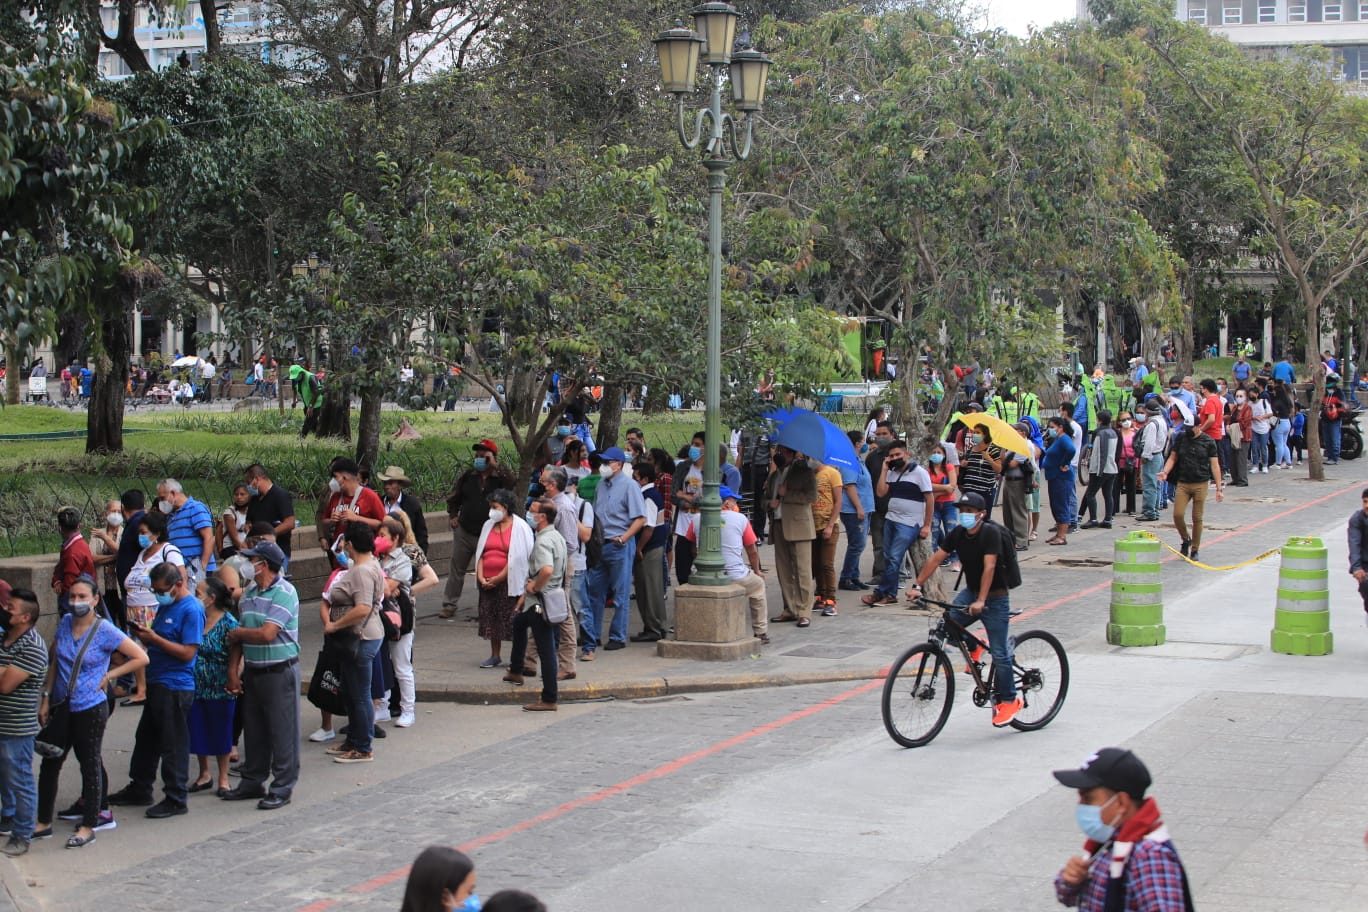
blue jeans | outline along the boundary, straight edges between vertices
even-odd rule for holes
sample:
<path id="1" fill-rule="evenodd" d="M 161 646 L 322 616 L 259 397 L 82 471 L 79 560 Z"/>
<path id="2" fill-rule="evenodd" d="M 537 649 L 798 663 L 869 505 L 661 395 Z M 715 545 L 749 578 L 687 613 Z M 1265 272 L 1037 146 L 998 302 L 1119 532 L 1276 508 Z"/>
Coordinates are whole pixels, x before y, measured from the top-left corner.
<path id="1" fill-rule="evenodd" d="M 1159 512 L 1161 499 L 1160 483 L 1158 476 L 1166 459 L 1162 452 L 1141 462 L 1142 496 L 1142 512 L 1148 516 L 1157 516 Z"/>
<path id="2" fill-rule="evenodd" d="M 1288 441 L 1291 429 L 1291 420 L 1285 418 L 1278 420 L 1272 431 L 1272 436 L 1275 449 L 1274 463 L 1278 465 L 1290 465 L 1292 461 L 1290 450 L 1288 446 Z"/>
<path id="3" fill-rule="evenodd" d="M 1252 434 L 1251 466 L 1253 469 L 1266 468 L 1268 463 L 1268 446 L 1269 436 L 1268 432 L 1261 433 L 1255 429 Z"/>
<path id="4" fill-rule="evenodd" d="M 600 641 L 607 600 L 611 595 L 614 603 L 614 614 L 610 624 L 609 641 L 625 643 L 628 635 L 628 619 L 635 553 L 635 543 L 620 545 L 611 540 L 605 540 L 603 550 L 603 556 L 599 565 L 586 571 L 589 594 L 588 607 L 588 621 L 583 651 L 591 652 Z"/>
<path id="5" fill-rule="evenodd" d="M 349 714 L 347 740 L 357 752 L 368 753 L 372 752 L 375 709 L 371 693 L 373 664 L 383 640 L 360 640 L 356 659 L 351 662 L 343 661 L 342 666 L 343 681 L 349 703 Z"/>
<path id="6" fill-rule="evenodd" d="M 858 582 L 860 578 L 859 565 L 866 546 L 869 519 L 868 515 L 860 520 L 854 512 L 842 512 L 840 516 L 846 536 L 846 550 L 839 578 L 841 582 L 851 581 Z"/>
<path id="7" fill-rule="evenodd" d="M 896 596 L 898 589 L 900 570 L 904 558 L 920 533 L 921 525 L 905 525 L 886 518 L 883 536 L 884 554 L 884 567 L 874 594 L 878 596 L 892 597 Z"/>
<path id="8" fill-rule="evenodd" d="M 34 745 L 35 735 L 14 737 L 0 737 L 0 793 L 4 794 L 6 803 L 13 801 L 13 823 L 12 836 L 25 842 L 31 840 L 36 821 L 37 787 L 33 772 Z"/>
<path id="9" fill-rule="evenodd" d="M 1321 420 L 1322 439 L 1325 461 L 1333 463 L 1339 461 L 1341 446 L 1341 420 Z"/>
<path id="10" fill-rule="evenodd" d="M 954 609 L 948 612 L 949 618 L 961 626 L 966 627 L 976 621 L 982 621 L 988 639 L 990 651 L 992 655 L 995 675 L 996 702 L 1009 702 L 1016 698 L 1016 692 L 1013 671 L 1013 658 L 1012 641 L 1009 634 L 1010 618 L 1010 603 L 1007 595 L 989 597 L 981 614 L 976 619 L 964 610 Z M 977 597 L 977 593 L 966 588 L 959 591 L 953 600 L 954 604 L 968 607 Z"/>
<path id="11" fill-rule="evenodd" d="M 953 498 L 945 503 L 937 503 L 934 508 L 932 529 L 933 539 L 933 547 L 939 549 L 941 544 L 957 524 L 958 509 Z M 956 560 L 956 555 L 951 551 L 949 560 Z"/>

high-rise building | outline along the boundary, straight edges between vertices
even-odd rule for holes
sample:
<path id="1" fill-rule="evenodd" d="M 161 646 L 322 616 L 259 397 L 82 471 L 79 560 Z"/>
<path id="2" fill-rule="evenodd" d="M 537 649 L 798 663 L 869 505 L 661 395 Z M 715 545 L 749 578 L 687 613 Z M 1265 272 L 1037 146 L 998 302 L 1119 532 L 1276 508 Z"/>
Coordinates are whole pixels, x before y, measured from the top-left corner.
<path id="1" fill-rule="evenodd" d="M 199 3 L 190 2 L 178 14 L 168 9 L 159 20 L 148 3 L 138 3 L 135 8 L 135 36 L 154 70 L 184 64 L 195 70 L 206 48 L 205 26 Z M 223 49 L 265 59 L 270 51 L 259 3 L 234 2 L 221 12 L 219 23 Z M 126 63 L 113 51 L 104 48 L 99 55 L 99 69 L 102 77 L 121 78 L 132 74 Z M 100 13 L 103 27 L 111 35 L 117 31 L 118 5 L 114 0 L 102 0 Z"/>
<path id="2" fill-rule="evenodd" d="M 1314 46 L 1327 48 L 1333 54 L 1336 78 L 1354 91 L 1368 91 L 1368 0 L 1174 0 L 1174 15 L 1179 20 L 1201 25 L 1256 54 L 1277 55 L 1299 47 Z M 1077 0 L 1077 14 L 1080 19 L 1088 19 L 1088 0 Z"/>

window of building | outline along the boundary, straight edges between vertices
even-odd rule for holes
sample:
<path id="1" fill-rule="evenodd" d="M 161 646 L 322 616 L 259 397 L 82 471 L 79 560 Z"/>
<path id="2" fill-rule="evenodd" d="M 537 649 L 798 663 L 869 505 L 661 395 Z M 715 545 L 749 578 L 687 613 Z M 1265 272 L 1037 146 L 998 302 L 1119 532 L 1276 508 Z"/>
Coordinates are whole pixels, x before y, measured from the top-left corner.
<path id="1" fill-rule="evenodd" d="M 1237 25 L 1242 24 L 1242 11 L 1240 7 L 1236 6 L 1225 6 L 1223 9 L 1223 25 Z"/>
<path id="2" fill-rule="evenodd" d="M 1288 22 L 1307 22 L 1307 6 L 1304 4 L 1292 4 L 1288 6 Z"/>
<path id="3" fill-rule="evenodd" d="M 1189 7 L 1188 16 L 1188 21 L 1203 26 L 1207 25 L 1207 10 L 1204 4 L 1202 6 Z"/>
<path id="4" fill-rule="evenodd" d="M 1358 6 L 1358 21 L 1368 21 L 1368 2 L 1360 2 Z"/>
<path id="5" fill-rule="evenodd" d="M 1328 3 L 1324 5 L 1323 16 L 1323 21 L 1330 22 L 1335 22 L 1342 21 L 1343 17 L 1342 10 L 1342 4 L 1338 3 Z"/>
<path id="6" fill-rule="evenodd" d="M 1258 23 L 1276 23 L 1276 4 L 1261 3 L 1258 8 Z"/>

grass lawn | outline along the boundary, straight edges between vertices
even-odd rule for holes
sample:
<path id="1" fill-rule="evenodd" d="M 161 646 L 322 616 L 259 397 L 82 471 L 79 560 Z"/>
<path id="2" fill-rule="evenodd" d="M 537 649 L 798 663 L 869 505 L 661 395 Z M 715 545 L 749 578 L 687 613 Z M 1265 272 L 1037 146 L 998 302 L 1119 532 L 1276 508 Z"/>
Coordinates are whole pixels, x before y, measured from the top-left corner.
<path id="1" fill-rule="evenodd" d="M 4 436 L 85 430 L 86 413 L 42 406 L 9 406 L 0 411 L 0 557 L 55 551 L 61 545 L 55 527 L 55 510 L 65 504 L 79 507 L 91 523 L 104 514 L 106 501 L 129 488 L 140 488 L 154 497 L 157 481 L 173 476 L 218 515 L 230 503 L 231 491 L 246 465 L 259 460 L 272 472 L 273 479 L 295 494 L 301 522 L 312 521 L 316 498 L 327 481 L 327 463 L 336 456 L 353 454 L 354 442 L 298 438 L 303 413 L 296 409 L 283 416 L 274 408 L 248 413 L 190 411 L 130 412 L 126 417 L 125 452 L 115 456 L 86 456 L 83 438 L 12 440 Z M 379 467 L 398 464 L 414 481 L 413 490 L 430 509 L 439 508 L 452 479 L 471 458 L 470 444 L 487 436 L 502 444 L 509 436 L 498 416 L 482 412 L 384 412 Z M 703 424 L 702 412 L 674 412 L 643 419 L 638 412 L 627 412 L 621 427 L 642 426 L 649 444 L 676 453 Z M 423 435 L 421 440 L 391 440 L 403 417 Z M 839 415 L 842 425 L 862 424 L 863 415 Z"/>

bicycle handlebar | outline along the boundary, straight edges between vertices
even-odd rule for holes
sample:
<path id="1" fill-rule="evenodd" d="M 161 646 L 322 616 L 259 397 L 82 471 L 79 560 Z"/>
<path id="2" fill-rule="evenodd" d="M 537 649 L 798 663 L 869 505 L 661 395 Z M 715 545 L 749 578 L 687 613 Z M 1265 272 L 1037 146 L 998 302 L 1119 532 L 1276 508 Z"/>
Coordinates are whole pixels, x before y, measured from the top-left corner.
<path id="1" fill-rule="evenodd" d="M 965 607 L 959 605 L 930 598 L 924 595 L 920 595 L 913 601 L 933 605 L 947 609 L 956 609 Z"/>

